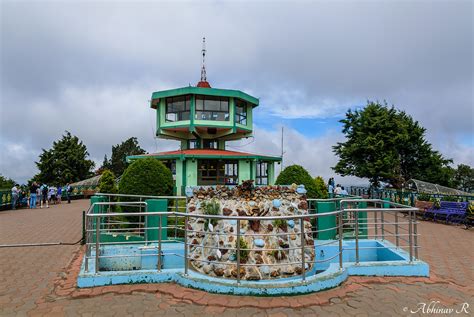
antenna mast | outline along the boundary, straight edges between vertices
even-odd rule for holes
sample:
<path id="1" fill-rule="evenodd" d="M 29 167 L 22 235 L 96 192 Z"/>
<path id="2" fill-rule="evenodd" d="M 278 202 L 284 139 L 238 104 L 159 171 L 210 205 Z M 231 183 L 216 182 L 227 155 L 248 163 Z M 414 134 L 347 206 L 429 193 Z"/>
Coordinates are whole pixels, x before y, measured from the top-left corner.
<path id="1" fill-rule="evenodd" d="M 205 65 L 205 60 L 206 48 L 205 37 L 203 37 L 202 52 L 202 59 L 201 76 L 201 82 L 205 82 L 207 81 Z"/>
<path id="2" fill-rule="evenodd" d="M 284 151 L 284 128 L 282 125 L 281 132 L 281 172 L 283 169 L 283 157 L 285 152 Z"/>

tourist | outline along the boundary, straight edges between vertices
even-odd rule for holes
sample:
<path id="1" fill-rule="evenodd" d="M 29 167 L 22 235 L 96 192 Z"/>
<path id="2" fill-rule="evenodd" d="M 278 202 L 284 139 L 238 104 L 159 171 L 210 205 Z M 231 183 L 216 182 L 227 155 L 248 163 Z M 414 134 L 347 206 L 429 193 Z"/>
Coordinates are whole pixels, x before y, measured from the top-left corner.
<path id="1" fill-rule="evenodd" d="M 15 210 L 16 208 L 19 197 L 19 184 L 15 184 L 12 188 L 11 190 L 12 200 L 12 209 Z"/>
<path id="2" fill-rule="evenodd" d="M 340 195 L 344 196 L 348 196 L 349 195 L 347 191 L 348 190 L 344 190 L 346 189 L 342 186 L 341 188 L 341 192 Z"/>
<path id="3" fill-rule="evenodd" d="M 335 189 L 334 190 L 334 194 L 336 195 L 340 195 L 342 190 L 341 185 L 339 184 L 337 184 Z"/>
<path id="4" fill-rule="evenodd" d="M 70 197 L 72 192 L 72 188 L 69 183 L 67 183 L 66 188 L 66 192 L 68 204 L 72 203 L 71 202 L 71 201 Z"/>
<path id="5" fill-rule="evenodd" d="M 42 194 L 41 204 L 40 208 L 43 208 L 43 205 L 46 205 L 46 208 L 49 208 L 48 195 L 49 189 L 46 183 L 41 186 L 41 196 Z"/>
<path id="6" fill-rule="evenodd" d="M 39 188 L 35 181 L 34 181 L 30 187 L 30 199 L 29 201 L 30 209 L 36 208 L 36 203 L 37 193 Z"/>
<path id="7" fill-rule="evenodd" d="M 48 200 L 50 204 L 56 204 L 56 188 L 53 186 L 52 185 L 49 189 L 48 194 Z"/>
<path id="8" fill-rule="evenodd" d="M 37 184 L 36 197 L 36 202 L 39 206 L 41 204 L 42 198 L 41 185 L 43 184 L 39 183 Z M 35 203 L 35 207 L 36 209 L 36 205 Z"/>
<path id="9" fill-rule="evenodd" d="M 62 188 L 61 186 L 58 186 L 56 196 L 56 200 L 58 204 L 61 204 Z"/>
<path id="10" fill-rule="evenodd" d="M 332 184 L 331 183 L 331 178 L 328 182 L 328 190 L 329 198 L 333 198 L 334 192 L 334 188 Z"/>

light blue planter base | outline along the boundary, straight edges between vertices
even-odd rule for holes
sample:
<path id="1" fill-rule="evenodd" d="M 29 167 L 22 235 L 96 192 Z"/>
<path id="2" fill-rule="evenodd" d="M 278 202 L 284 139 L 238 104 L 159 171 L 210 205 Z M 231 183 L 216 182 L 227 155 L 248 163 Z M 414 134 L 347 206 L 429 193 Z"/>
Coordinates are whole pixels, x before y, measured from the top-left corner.
<path id="1" fill-rule="evenodd" d="M 182 245 L 177 243 L 164 244 L 163 270 L 151 269 L 156 260 L 151 256 L 143 256 L 142 266 L 150 269 L 142 269 L 114 271 L 101 271 L 97 274 L 93 273 L 94 269 L 93 260 L 89 262 L 89 272 L 84 272 L 84 261 L 77 282 L 79 288 L 88 287 L 121 284 L 154 283 L 174 282 L 185 287 L 203 290 L 211 293 L 264 296 L 293 295 L 316 292 L 336 287 L 344 282 L 350 275 L 365 276 L 414 276 L 429 277 L 429 267 L 427 263 L 417 260 L 410 262 L 408 254 L 404 251 L 396 248 L 388 241 L 360 240 L 358 245 L 361 247 L 359 256 L 360 262 L 356 265 L 354 245 L 353 241 L 343 241 L 343 269 L 339 268 L 338 256 L 327 262 L 316 263 L 311 271 L 307 272 L 305 281 L 299 276 L 269 280 L 252 281 L 242 280 L 238 285 L 236 280 L 212 277 L 189 270 L 187 277 L 184 273 L 184 263 L 181 256 L 180 258 Z M 327 244 L 328 241 L 315 241 L 316 259 L 320 261 L 337 254 L 337 241 L 333 241 L 335 245 Z M 111 246 L 110 249 L 105 249 L 106 254 L 120 254 L 120 248 L 124 247 Z M 106 264 L 117 265 L 117 263 L 106 262 Z M 129 258 L 125 264 L 130 265 Z"/>

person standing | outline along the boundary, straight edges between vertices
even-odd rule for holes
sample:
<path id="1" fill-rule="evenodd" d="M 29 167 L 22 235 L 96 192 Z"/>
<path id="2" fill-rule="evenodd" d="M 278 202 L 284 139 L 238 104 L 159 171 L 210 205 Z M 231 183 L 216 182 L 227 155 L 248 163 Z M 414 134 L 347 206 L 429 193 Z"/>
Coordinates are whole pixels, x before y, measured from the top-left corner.
<path id="1" fill-rule="evenodd" d="M 339 184 L 337 184 L 335 189 L 334 192 L 335 195 L 340 195 L 342 190 L 341 185 Z"/>
<path id="2" fill-rule="evenodd" d="M 58 186 L 57 190 L 57 194 L 56 199 L 58 204 L 61 204 L 62 201 L 61 200 L 62 196 L 61 198 L 62 194 L 62 186 Z"/>
<path id="3" fill-rule="evenodd" d="M 41 186 L 41 190 L 42 196 L 41 204 L 40 208 L 43 208 L 43 205 L 46 205 L 46 208 L 49 208 L 48 195 L 49 189 L 46 183 Z"/>
<path id="4" fill-rule="evenodd" d="M 12 210 L 15 210 L 18 202 L 19 194 L 19 184 L 15 184 L 12 188 L 11 190 L 12 202 Z"/>
<path id="5" fill-rule="evenodd" d="M 49 186 L 48 197 L 49 204 L 56 204 L 56 188 L 54 186 L 51 186 L 50 188 Z"/>
<path id="6" fill-rule="evenodd" d="M 38 205 L 41 205 L 42 197 L 41 185 L 42 185 L 41 183 L 37 183 L 37 188 L 36 201 Z M 35 207 L 36 209 L 36 206 Z"/>
<path id="7" fill-rule="evenodd" d="M 347 191 L 344 187 L 343 185 L 341 188 L 341 193 L 340 194 L 344 196 L 348 196 L 349 195 Z"/>
<path id="8" fill-rule="evenodd" d="M 36 208 L 36 204 L 37 192 L 39 188 L 36 182 L 32 182 L 34 183 L 30 186 L 30 209 L 34 209 Z"/>
<path id="9" fill-rule="evenodd" d="M 70 197 L 72 192 L 72 188 L 69 183 L 67 183 L 66 188 L 66 192 L 68 204 L 72 203 L 71 202 L 71 201 Z"/>
<path id="10" fill-rule="evenodd" d="M 328 183 L 328 190 L 329 198 L 333 198 L 334 194 L 334 188 L 331 182 L 331 178 Z"/>

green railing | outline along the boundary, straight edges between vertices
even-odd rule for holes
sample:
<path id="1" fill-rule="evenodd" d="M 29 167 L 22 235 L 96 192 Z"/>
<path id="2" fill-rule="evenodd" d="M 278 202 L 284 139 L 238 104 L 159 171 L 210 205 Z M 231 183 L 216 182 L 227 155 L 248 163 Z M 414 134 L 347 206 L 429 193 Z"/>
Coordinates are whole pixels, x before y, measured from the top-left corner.
<path id="1" fill-rule="evenodd" d="M 0 190 L 0 206 L 4 208 L 5 207 L 10 206 L 11 208 L 11 198 L 12 200 L 11 194 L 11 190 Z"/>
<path id="2" fill-rule="evenodd" d="M 418 200 L 418 196 L 422 195 L 424 200 L 428 198 L 432 200 L 438 199 L 445 200 L 463 202 L 474 200 L 474 195 L 458 195 L 436 194 L 429 194 L 413 192 L 408 190 L 382 189 L 376 190 L 372 190 L 367 187 L 350 187 L 350 191 L 351 195 L 373 198 L 382 199 L 388 199 L 392 202 L 414 206 L 416 201 Z"/>

